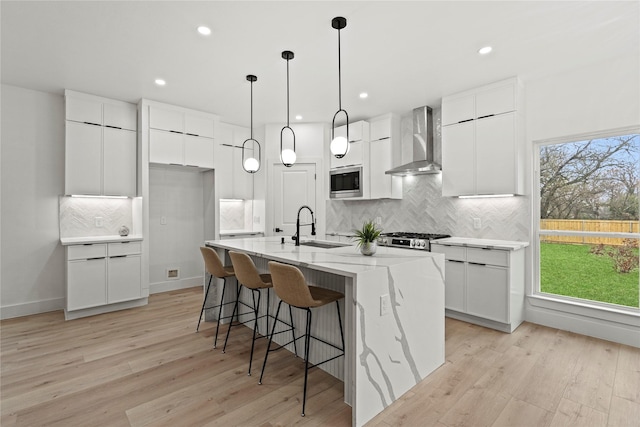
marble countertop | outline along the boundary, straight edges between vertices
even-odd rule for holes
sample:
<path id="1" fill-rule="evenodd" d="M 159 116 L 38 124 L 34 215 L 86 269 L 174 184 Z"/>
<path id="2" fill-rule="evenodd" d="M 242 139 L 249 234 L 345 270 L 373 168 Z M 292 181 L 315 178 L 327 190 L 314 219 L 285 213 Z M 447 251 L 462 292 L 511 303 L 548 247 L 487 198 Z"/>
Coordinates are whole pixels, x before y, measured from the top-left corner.
<path id="1" fill-rule="evenodd" d="M 320 248 L 302 245 L 296 247 L 293 242 L 286 241 L 282 245 L 280 237 L 260 237 L 258 238 L 204 241 L 206 245 L 229 250 L 235 250 L 273 260 L 335 274 L 354 277 L 358 274 L 363 272 L 402 264 L 415 261 L 422 258 L 436 258 L 444 255 L 434 253 L 378 246 L 376 254 L 372 256 L 363 256 L 356 247 L 351 245 L 332 248 Z M 332 244 L 336 242 L 317 241 Z"/>
<path id="2" fill-rule="evenodd" d="M 456 246 L 477 247 L 507 250 L 518 250 L 529 246 L 529 242 L 485 239 L 471 238 L 458 237 L 452 237 L 448 238 L 438 239 L 432 242 L 432 244 L 439 244 Z"/>
<path id="3" fill-rule="evenodd" d="M 328 232 L 325 234 L 335 236 L 340 236 L 351 237 L 355 235 L 356 234 L 352 231 L 331 231 L 333 232 Z"/>
<path id="4" fill-rule="evenodd" d="M 78 237 L 74 237 L 60 238 L 60 241 L 63 246 L 74 245 L 100 243 L 129 242 L 127 241 L 142 241 L 143 237 L 140 235 L 131 235 L 127 236 L 113 235 L 107 236 L 98 236 Z"/>
<path id="5" fill-rule="evenodd" d="M 261 231 L 240 230 L 222 230 L 218 233 L 222 236 L 235 235 L 233 236 L 240 235 L 251 235 L 262 234 L 265 232 Z"/>

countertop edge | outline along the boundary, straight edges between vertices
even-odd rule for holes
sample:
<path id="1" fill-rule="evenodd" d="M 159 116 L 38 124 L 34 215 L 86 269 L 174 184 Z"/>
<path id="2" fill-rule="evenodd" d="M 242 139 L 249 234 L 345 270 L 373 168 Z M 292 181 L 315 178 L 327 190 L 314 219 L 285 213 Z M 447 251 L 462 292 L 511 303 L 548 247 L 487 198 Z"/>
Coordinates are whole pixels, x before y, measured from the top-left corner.
<path id="1" fill-rule="evenodd" d="M 79 245 L 83 244 L 106 243 L 113 243 L 133 241 L 141 241 L 145 239 L 139 235 L 121 236 L 117 235 L 113 235 L 111 236 L 101 236 L 79 237 L 74 237 L 60 238 L 60 242 L 62 246 Z"/>
<path id="2" fill-rule="evenodd" d="M 492 249 L 509 250 L 513 251 L 523 249 L 529 246 L 529 242 L 515 241 L 492 239 L 466 238 L 458 237 L 449 237 L 451 238 L 446 238 L 434 240 L 431 244 L 437 244 L 454 246 L 471 247 L 488 248 Z"/>

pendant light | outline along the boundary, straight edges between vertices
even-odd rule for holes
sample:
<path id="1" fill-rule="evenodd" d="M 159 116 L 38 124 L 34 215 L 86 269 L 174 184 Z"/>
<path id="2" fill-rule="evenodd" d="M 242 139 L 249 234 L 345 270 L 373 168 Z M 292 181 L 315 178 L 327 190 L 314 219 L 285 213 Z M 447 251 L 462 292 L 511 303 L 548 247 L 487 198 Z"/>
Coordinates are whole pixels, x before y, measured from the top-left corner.
<path id="1" fill-rule="evenodd" d="M 281 129 L 280 138 L 280 157 L 281 161 L 285 167 L 292 167 L 296 160 L 295 145 L 295 133 L 289 125 L 289 61 L 294 58 L 294 53 L 291 51 L 282 51 L 282 58 L 287 61 L 287 125 Z M 293 140 L 293 149 L 283 149 L 283 135 L 286 129 L 291 133 Z"/>
<path id="2" fill-rule="evenodd" d="M 348 153 L 350 148 L 349 139 L 349 120 L 348 113 L 342 108 L 341 101 L 341 55 L 340 30 L 346 27 L 347 23 L 346 19 L 343 17 L 334 17 L 331 22 L 333 28 L 338 30 L 338 69 L 339 91 L 339 109 L 334 115 L 332 122 L 330 151 L 337 158 L 342 158 Z M 343 136 L 335 136 L 335 124 L 336 118 L 342 111 L 346 118 L 346 138 Z"/>
<path id="3" fill-rule="evenodd" d="M 246 80 L 250 82 L 251 86 L 250 121 L 251 131 L 250 138 L 244 141 L 242 147 L 242 166 L 245 171 L 249 173 L 255 173 L 260 169 L 261 147 L 258 141 L 253 136 L 253 82 L 257 81 L 257 76 L 253 75 L 247 75 Z M 246 145 L 246 144 L 251 141 L 253 146 L 253 155 L 245 159 Z M 258 151 L 258 155 L 256 160 L 255 153 L 256 144 Z"/>

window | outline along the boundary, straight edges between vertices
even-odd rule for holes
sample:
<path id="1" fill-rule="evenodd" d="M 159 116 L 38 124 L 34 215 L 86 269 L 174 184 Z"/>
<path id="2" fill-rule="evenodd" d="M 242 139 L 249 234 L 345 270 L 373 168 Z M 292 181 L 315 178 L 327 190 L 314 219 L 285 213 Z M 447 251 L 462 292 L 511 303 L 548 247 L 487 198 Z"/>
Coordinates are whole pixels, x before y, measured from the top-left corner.
<path id="1" fill-rule="evenodd" d="M 639 228 L 640 136 L 637 129 L 601 135 L 590 135 L 580 139 L 548 141 L 536 144 L 537 197 L 535 201 L 539 215 L 537 223 L 537 277 L 534 294 L 626 311 L 638 312 L 640 283 L 638 271 L 640 232 Z"/>

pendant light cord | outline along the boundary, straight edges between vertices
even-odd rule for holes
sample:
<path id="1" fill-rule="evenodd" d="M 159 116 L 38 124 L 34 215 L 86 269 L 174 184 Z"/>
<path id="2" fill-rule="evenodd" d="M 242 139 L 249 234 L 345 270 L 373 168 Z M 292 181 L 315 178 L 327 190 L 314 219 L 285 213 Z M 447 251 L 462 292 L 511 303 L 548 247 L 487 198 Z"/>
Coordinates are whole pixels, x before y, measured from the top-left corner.
<path id="1" fill-rule="evenodd" d="M 339 80 L 339 110 L 342 110 L 341 101 L 341 50 L 340 33 L 340 29 L 338 29 L 338 60 Z"/>
<path id="2" fill-rule="evenodd" d="M 289 119 L 290 115 L 289 104 L 289 59 L 285 60 L 287 61 L 287 125 L 289 128 L 290 124 Z"/>
<path id="3" fill-rule="evenodd" d="M 251 125 L 250 133 L 252 141 L 254 139 L 253 135 L 253 81 L 251 81 L 250 90 L 250 103 L 251 101 L 250 108 L 250 127 Z"/>

